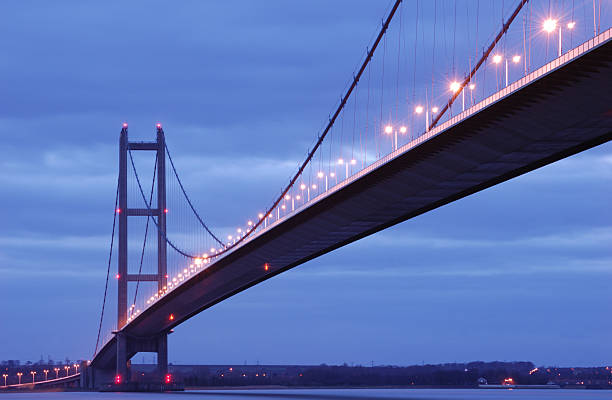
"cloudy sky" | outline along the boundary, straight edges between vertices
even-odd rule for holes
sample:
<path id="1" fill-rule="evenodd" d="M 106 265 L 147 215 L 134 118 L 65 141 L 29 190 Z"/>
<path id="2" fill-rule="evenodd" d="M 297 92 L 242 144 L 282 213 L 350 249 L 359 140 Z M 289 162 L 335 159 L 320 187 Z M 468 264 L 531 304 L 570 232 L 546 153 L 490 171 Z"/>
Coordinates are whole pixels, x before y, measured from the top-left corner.
<path id="1" fill-rule="evenodd" d="M 0 188 L 0 359 L 90 358 L 94 347 L 105 276 L 117 172 L 118 135 L 122 121 L 128 121 L 133 137 L 154 138 L 154 123 L 163 121 L 170 147 L 187 189 L 212 227 L 221 230 L 245 220 L 245 212 L 270 204 L 322 126 L 387 10 L 388 1 L 351 0 L 295 2 L 234 0 L 223 2 L 59 2 L 11 1 L 0 4 Z M 181 325 L 170 337 L 170 361 L 176 363 L 350 363 L 404 364 L 483 360 L 528 360 L 547 365 L 601 365 L 610 363 L 612 248 L 612 145 L 606 144 L 441 208 L 333 252 L 239 294 Z M 439 0 L 441 10 L 450 9 L 450 1 Z"/>

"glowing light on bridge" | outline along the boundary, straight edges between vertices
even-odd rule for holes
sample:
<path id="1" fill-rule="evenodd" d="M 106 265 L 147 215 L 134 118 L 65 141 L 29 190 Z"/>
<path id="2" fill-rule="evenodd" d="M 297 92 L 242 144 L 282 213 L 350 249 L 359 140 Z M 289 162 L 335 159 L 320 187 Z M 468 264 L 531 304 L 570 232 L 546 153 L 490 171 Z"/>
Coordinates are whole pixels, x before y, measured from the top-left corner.
<path id="1" fill-rule="evenodd" d="M 458 92 L 461 87 L 460 83 L 456 81 L 453 81 L 450 85 L 450 90 L 453 92 Z"/>
<path id="2" fill-rule="evenodd" d="M 521 58 L 521 56 L 519 55 L 514 55 L 516 56 L 513 56 L 512 61 L 514 64 L 515 62 L 515 64 L 520 62 Z"/>
<path id="3" fill-rule="evenodd" d="M 267 271 L 269 270 L 269 265 L 270 264 L 266 263 L 264 265 L 264 270 Z"/>
<path id="4" fill-rule="evenodd" d="M 405 134 L 407 131 L 407 127 L 405 126 L 401 126 L 399 130 L 401 134 Z"/>
<path id="5" fill-rule="evenodd" d="M 471 83 L 470 85 L 469 83 L 469 88 L 470 90 L 474 90 L 476 86 L 475 84 Z"/>
<path id="6" fill-rule="evenodd" d="M 423 106 L 419 105 L 416 107 L 415 108 L 415 113 L 419 114 L 423 113 L 424 109 Z"/>
<path id="7" fill-rule="evenodd" d="M 542 26 L 544 31 L 551 33 L 556 30 L 557 26 L 557 20 L 556 20 L 549 18 L 544 21 Z"/>
<path id="8" fill-rule="evenodd" d="M 161 123 L 157 123 L 156 126 L 157 129 L 161 129 L 162 127 Z"/>
<path id="9" fill-rule="evenodd" d="M 574 21 L 572 21 L 568 23 L 567 26 L 568 29 L 574 29 L 574 28 L 576 24 Z"/>
<path id="10" fill-rule="evenodd" d="M 393 133 L 393 127 L 391 125 L 387 125 L 386 127 L 385 125 L 384 131 L 386 134 L 390 134 Z"/>
<path id="11" fill-rule="evenodd" d="M 439 110 L 439 108 L 437 107 L 433 107 L 432 110 L 433 113 L 437 113 Z"/>
<path id="12" fill-rule="evenodd" d="M 495 64 L 499 64 L 502 60 L 502 56 L 498 54 L 497 54 L 493 56 L 493 61 Z"/>
<path id="13" fill-rule="evenodd" d="M 168 321 L 173 321 L 175 318 L 174 314 L 171 313 L 168 318 L 170 320 Z"/>

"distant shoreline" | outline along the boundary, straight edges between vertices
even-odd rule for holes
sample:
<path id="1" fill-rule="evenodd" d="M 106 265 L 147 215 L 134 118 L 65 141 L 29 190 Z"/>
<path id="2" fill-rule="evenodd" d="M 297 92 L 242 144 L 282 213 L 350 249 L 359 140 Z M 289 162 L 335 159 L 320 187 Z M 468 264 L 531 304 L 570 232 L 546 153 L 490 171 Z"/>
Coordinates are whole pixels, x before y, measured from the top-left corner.
<path id="1" fill-rule="evenodd" d="M 219 391 L 230 390 L 235 391 L 258 390 L 296 390 L 319 389 L 331 390 L 332 389 L 417 389 L 462 389 L 495 390 L 490 388 L 480 388 L 476 386 L 472 387 L 448 385 L 398 385 L 376 386 L 293 386 L 271 385 L 254 385 L 252 386 L 185 386 L 185 391 Z M 500 388 L 496 390 L 561 390 L 556 387 L 548 389 L 544 388 L 533 388 L 524 387 L 520 388 Z M 569 387 L 563 387 L 560 389 L 573 390 L 612 390 L 607 388 L 592 388 L 586 387 L 573 386 Z"/>

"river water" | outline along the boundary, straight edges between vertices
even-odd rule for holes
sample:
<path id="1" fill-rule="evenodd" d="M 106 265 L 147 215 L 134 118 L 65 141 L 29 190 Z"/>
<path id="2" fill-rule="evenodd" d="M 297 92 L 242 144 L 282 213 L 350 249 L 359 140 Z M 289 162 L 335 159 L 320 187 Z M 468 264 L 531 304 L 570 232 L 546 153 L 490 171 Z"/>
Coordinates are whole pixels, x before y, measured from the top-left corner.
<path id="1" fill-rule="evenodd" d="M 400 399 L 421 400 L 555 400 L 612 400 L 612 391 L 600 390 L 548 390 L 544 389 L 534 390 L 521 389 L 515 390 L 471 389 L 291 389 L 289 390 L 224 390 L 190 391 L 158 394 L 150 393 L 112 393 L 78 392 L 34 393 L 0 393 L 0 400 L 14 399 L 19 400 L 54 400 L 65 399 L 72 400 L 83 399 L 88 400 L 125 399 L 135 400 L 148 399 L 157 399 L 164 400 L 168 399 L 241 400 L 374 400 Z"/>

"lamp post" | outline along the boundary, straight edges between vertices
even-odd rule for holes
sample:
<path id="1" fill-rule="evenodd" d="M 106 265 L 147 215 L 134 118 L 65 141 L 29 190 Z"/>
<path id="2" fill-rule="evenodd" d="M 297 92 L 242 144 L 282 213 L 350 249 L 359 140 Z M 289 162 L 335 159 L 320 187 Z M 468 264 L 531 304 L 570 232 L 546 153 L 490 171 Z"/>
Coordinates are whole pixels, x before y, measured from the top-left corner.
<path id="1" fill-rule="evenodd" d="M 21 384 L 21 378 L 23 374 L 22 372 L 18 372 L 17 374 L 18 380 L 18 384 Z"/>
<path id="2" fill-rule="evenodd" d="M 79 364 L 77 363 L 76 363 L 73 365 L 75 369 L 75 374 L 78 373 Z"/>
<path id="3" fill-rule="evenodd" d="M 68 366 L 64 366 L 64 368 L 66 372 L 66 376 L 70 375 L 69 374 L 69 371 L 70 367 Z"/>
<path id="4" fill-rule="evenodd" d="M 426 110 L 425 129 L 426 133 L 429 129 L 429 121 L 428 110 Z M 419 105 L 415 107 L 415 113 L 418 114 L 422 114 L 424 110 L 424 107 L 420 105 Z"/>
<path id="5" fill-rule="evenodd" d="M 476 87 L 474 83 L 470 83 L 468 87 L 469 87 L 470 91 L 470 104 L 472 107 L 474 102 L 473 99 L 473 92 L 475 88 Z"/>
<path id="6" fill-rule="evenodd" d="M 453 81 L 450 85 L 449 87 L 451 92 L 455 93 L 461 89 L 461 85 L 459 82 L 455 81 Z M 465 111 L 465 98 L 464 93 L 465 93 L 462 89 L 462 111 Z"/>
<path id="7" fill-rule="evenodd" d="M 389 135 L 393 134 L 394 132 L 394 139 L 392 136 L 392 151 L 395 151 L 397 148 L 397 131 L 395 130 L 394 129 L 392 125 L 386 125 L 384 129 L 384 132 Z"/>
<path id="8" fill-rule="evenodd" d="M 562 24 L 558 23 L 558 21 L 551 18 L 549 18 L 544 21 L 542 26 L 543 30 L 549 34 L 558 29 L 558 57 L 562 56 Z M 573 20 L 567 23 L 567 27 L 569 30 L 573 30 L 576 24 Z"/>
<path id="9" fill-rule="evenodd" d="M 54 368 L 54 370 L 56 374 L 56 379 L 60 378 L 59 377 L 59 374 L 60 368 L 56 368 L 58 367 Z"/>
<path id="10" fill-rule="evenodd" d="M 4 385 L 6 388 L 7 384 L 7 380 L 8 374 L 3 374 L 2 376 L 4 379 Z"/>
<path id="11" fill-rule="evenodd" d="M 31 371 L 30 373 L 32 376 L 32 383 L 35 383 L 35 376 L 37 372 L 35 371 Z"/>
<path id="12" fill-rule="evenodd" d="M 328 180 L 327 175 L 326 175 L 321 171 L 317 173 L 317 177 L 320 179 L 325 178 L 325 191 L 329 190 L 328 189 Z"/>
<path id="13" fill-rule="evenodd" d="M 48 380 L 48 374 L 49 370 L 45 369 L 44 368 L 43 372 L 45 375 L 45 381 Z"/>

